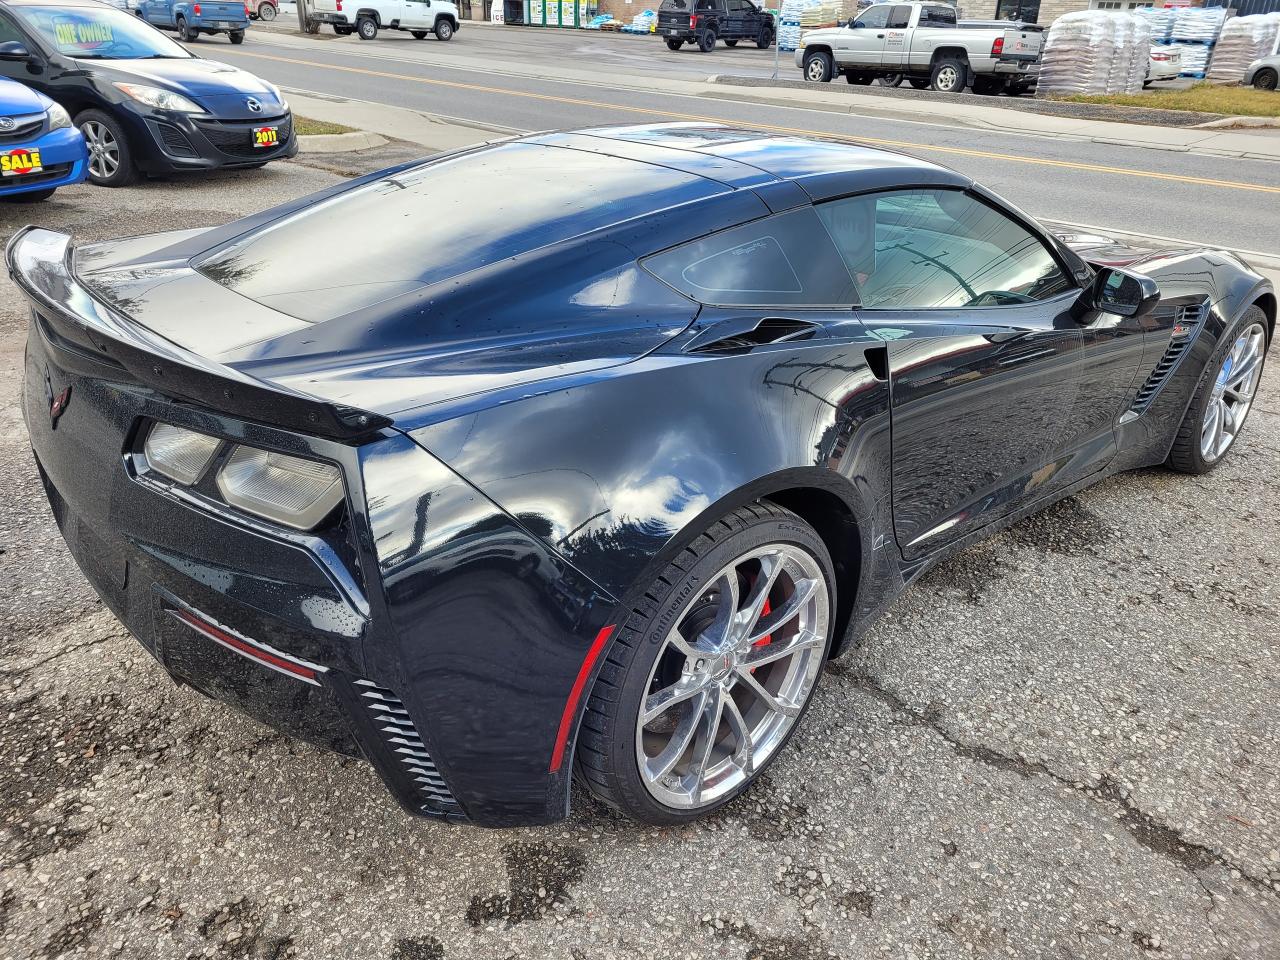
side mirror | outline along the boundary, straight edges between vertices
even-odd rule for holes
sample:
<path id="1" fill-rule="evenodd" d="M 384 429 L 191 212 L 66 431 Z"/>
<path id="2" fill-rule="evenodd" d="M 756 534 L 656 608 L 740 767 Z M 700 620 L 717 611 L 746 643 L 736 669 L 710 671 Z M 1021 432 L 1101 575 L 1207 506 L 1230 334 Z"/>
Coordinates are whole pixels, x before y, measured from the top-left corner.
<path id="1" fill-rule="evenodd" d="M 1139 318 L 1151 312 L 1159 301 L 1160 291 L 1155 281 L 1146 276 L 1112 267 L 1104 267 L 1097 271 L 1090 286 L 1082 293 L 1079 303 L 1082 315 L 1086 311 L 1100 311 L 1128 318 Z"/>
<path id="2" fill-rule="evenodd" d="M 855 20 L 850 22 L 849 27 L 852 29 L 865 28 L 865 23 L 859 20 Z"/>
<path id="3" fill-rule="evenodd" d="M 15 41 L 0 42 L 0 61 L 14 61 L 19 62 L 31 60 L 31 53 L 21 42 Z"/>

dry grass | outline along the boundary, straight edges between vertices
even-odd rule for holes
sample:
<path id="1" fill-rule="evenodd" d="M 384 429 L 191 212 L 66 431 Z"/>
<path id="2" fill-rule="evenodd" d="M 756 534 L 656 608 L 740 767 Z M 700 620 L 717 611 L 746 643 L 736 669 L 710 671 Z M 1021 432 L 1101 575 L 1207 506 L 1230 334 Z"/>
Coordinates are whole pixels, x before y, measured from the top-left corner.
<path id="1" fill-rule="evenodd" d="M 337 134 L 353 132 L 353 128 L 340 124 L 312 119 L 294 115 L 294 131 L 299 135 Z"/>
<path id="2" fill-rule="evenodd" d="M 1280 93 L 1235 85 L 1223 86 L 1201 81 L 1186 90 L 1157 90 L 1136 94 L 1098 95 L 1077 95 L 1055 98 L 1073 102 L 1119 105 L 1153 109 L 1163 109 L 1247 116 L 1280 117 Z"/>

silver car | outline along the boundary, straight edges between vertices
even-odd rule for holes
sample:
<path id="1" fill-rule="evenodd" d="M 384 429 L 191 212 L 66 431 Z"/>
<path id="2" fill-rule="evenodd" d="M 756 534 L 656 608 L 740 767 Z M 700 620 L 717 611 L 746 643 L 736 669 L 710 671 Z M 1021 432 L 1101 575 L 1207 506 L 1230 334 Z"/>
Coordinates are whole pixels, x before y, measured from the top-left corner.
<path id="1" fill-rule="evenodd" d="M 1276 91 L 1277 87 L 1277 82 L 1280 77 L 1280 54 L 1257 59 L 1246 70 L 1242 82 L 1246 85 L 1251 85 L 1260 90 Z"/>

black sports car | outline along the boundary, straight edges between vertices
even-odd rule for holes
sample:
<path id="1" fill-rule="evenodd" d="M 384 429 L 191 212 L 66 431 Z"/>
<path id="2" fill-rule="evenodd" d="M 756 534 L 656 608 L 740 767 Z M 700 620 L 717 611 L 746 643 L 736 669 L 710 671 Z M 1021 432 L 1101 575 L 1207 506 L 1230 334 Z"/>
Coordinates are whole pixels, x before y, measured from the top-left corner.
<path id="1" fill-rule="evenodd" d="M 1227 455 L 1249 410 L 1277 318 L 1274 289 L 1232 254 L 1210 251 L 1139 255 L 1103 246 L 1095 263 L 965 176 L 901 155 L 852 145 L 701 125 L 659 125 L 530 136 L 394 168 L 222 227 L 73 247 L 66 236 L 27 227 L 8 245 L 8 268 L 32 304 L 23 406 L 52 510 L 77 561 L 109 606 L 174 678 L 308 740 L 369 759 L 408 811 L 493 826 L 553 821 L 567 813 L 573 771 L 589 789 L 634 818 L 668 824 L 705 814 L 736 797 L 781 750 L 807 707 L 825 661 L 847 649 L 903 587 L 948 553 L 1114 472 L 1155 464 L 1204 473 Z"/>

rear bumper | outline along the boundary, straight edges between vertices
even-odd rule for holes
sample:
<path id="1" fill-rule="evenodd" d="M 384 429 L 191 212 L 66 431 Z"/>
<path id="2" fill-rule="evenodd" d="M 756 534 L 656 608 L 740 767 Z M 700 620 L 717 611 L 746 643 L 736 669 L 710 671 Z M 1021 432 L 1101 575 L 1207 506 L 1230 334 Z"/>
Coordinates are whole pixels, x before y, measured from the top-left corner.
<path id="1" fill-rule="evenodd" d="M 235 20 L 224 18 L 210 17 L 206 19 L 197 17 L 190 21 L 190 26 L 204 33 L 215 34 L 247 31 L 250 26 L 249 18 L 245 16 L 243 20 Z"/>
<path id="2" fill-rule="evenodd" d="M 1003 78 L 1010 78 L 1025 77 L 1029 79 L 1037 79 L 1040 71 L 1040 62 L 1029 60 L 998 60 L 993 65 L 993 73 Z"/>
<path id="3" fill-rule="evenodd" d="M 568 810 L 571 762 L 553 764 L 567 703 L 591 642 L 613 615 L 614 600 L 409 438 L 390 430 L 342 442 L 234 418 L 192 402 L 175 402 L 114 359 L 109 321 L 73 325 L 83 302 L 72 298 L 65 312 L 39 297 L 32 313 L 24 371 L 23 412 L 48 500 L 76 564 L 117 617 L 171 676 L 285 733 L 371 762 L 399 803 L 414 814 L 494 826 L 515 826 L 558 821 Z M 213 479 L 218 461 L 197 484 L 185 488 L 150 471 L 140 444 L 154 421 L 168 422 L 224 439 L 335 462 L 343 470 L 348 500 L 326 525 L 310 533 L 293 532 L 236 512 L 219 499 Z M 46 288 L 84 294 L 50 265 Z M 19 277 L 27 293 L 44 278 Z"/>

